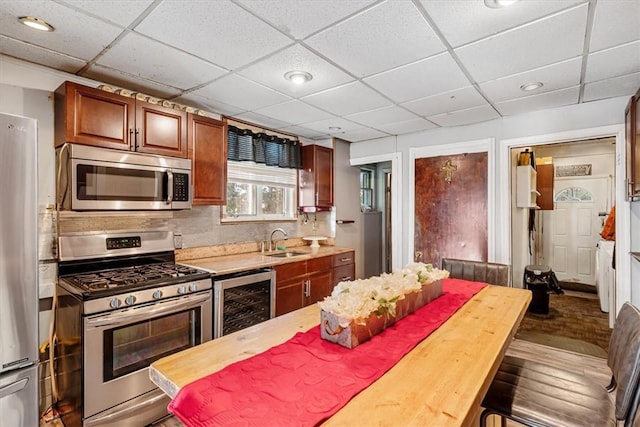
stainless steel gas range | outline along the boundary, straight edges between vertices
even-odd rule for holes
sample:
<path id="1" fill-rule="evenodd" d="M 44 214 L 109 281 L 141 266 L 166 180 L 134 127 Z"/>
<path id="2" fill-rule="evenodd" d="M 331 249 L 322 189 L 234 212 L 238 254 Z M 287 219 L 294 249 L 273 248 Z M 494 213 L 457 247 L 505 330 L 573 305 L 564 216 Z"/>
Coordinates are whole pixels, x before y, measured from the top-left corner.
<path id="1" fill-rule="evenodd" d="M 159 420 L 168 415 L 166 409 L 169 399 L 148 378 L 148 366 L 158 359 L 212 339 L 212 283 L 208 272 L 175 263 L 172 233 L 162 231 L 64 236 L 59 239 L 60 256 L 57 292 L 56 329 L 58 356 L 56 377 L 65 426 L 143 426 Z"/>

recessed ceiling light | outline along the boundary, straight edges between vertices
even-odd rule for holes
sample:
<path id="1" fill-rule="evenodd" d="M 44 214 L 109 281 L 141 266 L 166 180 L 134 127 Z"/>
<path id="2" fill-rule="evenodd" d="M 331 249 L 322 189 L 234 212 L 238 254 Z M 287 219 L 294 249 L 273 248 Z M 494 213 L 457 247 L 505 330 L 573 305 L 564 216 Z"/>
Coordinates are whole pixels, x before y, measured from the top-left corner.
<path id="1" fill-rule="evenodd" d="M 338 126 L 332 126 L 328 127 L 329 130 L 334 131 L 338 131 L 342 130 L 342 128 Z"/>
<path id="2" fill-rule="evenodd" d="M 543 84 L 542 82 L 529 82 L 531 83 L 526 83 L 520 86 L 520 89 L 523 91 L 532 91 L 540 88 L 544 85 Z"/>
<path id="3" fill-rule="evenodd" d="M 54 27 L 49 24 L 45 21 L 41 19 L 30 16 L 25 16 L 17 18 L 22 24 L 34 29 L 41 31 L 54 32 Z"/>
<path id="4" fill-rule="evenodd" d="M 284 78 L 291 81 L 293 83 L 299 85 L 307 82 L 311 80 L 312 80 L 313 76 L 310 73 L 302 71 L 290 71 L 284 74 Z"/>
<path id="5" fill-rule="evenodd" d="M 485 7 L 486 6 L 490 8 L 502 8 L 507 7 L 513 4 L 519 0 L 484 0 Z"/>

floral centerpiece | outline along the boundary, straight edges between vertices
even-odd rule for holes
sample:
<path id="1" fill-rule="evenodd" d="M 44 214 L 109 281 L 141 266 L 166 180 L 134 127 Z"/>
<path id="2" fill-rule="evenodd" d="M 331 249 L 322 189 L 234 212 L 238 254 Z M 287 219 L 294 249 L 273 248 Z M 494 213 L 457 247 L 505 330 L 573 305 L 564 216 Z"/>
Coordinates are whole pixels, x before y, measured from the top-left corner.
<path id="1" fill-rule="evenodd" d="M 442 279 L 449 277 L 449 271 L 436 269 L 431 264 L 417 263 L 409 263 L 402 270 L 365 279 L 341 282 L 336 285 L 331 295 L 318 303 L 321 309 L 321 334 L 322 338 L 339 344 L 348 348 L 352 348 L 369 339 L 394 323 L 442 294 Z"/>

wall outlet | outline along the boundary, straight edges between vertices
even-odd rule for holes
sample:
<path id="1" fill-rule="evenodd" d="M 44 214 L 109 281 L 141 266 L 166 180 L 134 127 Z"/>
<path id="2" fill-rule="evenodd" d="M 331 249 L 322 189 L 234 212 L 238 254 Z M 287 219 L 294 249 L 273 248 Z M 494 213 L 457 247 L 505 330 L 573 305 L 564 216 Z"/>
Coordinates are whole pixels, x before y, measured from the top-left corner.
<path id="1" fill-rule="evenodd" d="M 177 249 L 182 249 L 183 247 L 183 238 L 182 234 L 178 234 L 174 233 L 174 238 L 173 236 L 174 242 L 174 248 Z"/>

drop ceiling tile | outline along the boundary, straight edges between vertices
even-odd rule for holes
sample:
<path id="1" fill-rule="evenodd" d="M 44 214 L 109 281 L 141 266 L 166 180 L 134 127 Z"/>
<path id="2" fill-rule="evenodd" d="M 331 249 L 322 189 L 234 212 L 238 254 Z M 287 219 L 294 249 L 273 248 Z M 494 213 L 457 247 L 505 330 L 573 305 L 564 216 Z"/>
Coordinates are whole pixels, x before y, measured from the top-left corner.
<path id="1" fill-rule="evenodd" d="M 48 67 L 74 74 L 86 65 L 86 61 L 81 60 L 70 56 L 57 53 L 50 50 L 38 47 L 31 44 L 12 39 L 4 36 L 0 36 L 0 53 L 18 58 L 38 64 L 47 64 Z"/>
<path id="2" fill-rule="evenodd" d="M 232 74 L 226 76 L 192 92 L 193 93 L 209 99 L 224 103 L 246 111 L 255 110 L 287 101 L 291 98 L 238 75 Z"/>
<path id="3" fill-rule="evenodd" d="M 582 63 L 582 57 L 576 58 L 543 67 L 479 84 L 481 90 L 487 96 L 491 102 L 496 102 L 525 97 L 544 92 L 548 92 L 573 86 L 579 84 L 580 80 Z M 544 85 L 533 93 L 523 91 L 519 88 L 524 84 L 532 82 L 540 82 Z"/>
<path id="4" fill-rule="evenodd" d="M 399 103 L 440 93 L 468 86 L 470 82 L 448 52 L 441 54 L 363 79 L 365 82 L 395 101 Z"/>
<path id="5" fill-rule="evenodd" d="M 561 13 L 553 15 L 542 20 L 513 29 L 454 50 L 465 67 L 477 82 L 483 82 L 558 62 L 581 55 L 583 50 L 588 4 L 584 4 Z"/>
<path id="6" fill-rule="evenodd" d="M 236 116 L 246 111 L 246 110 L 229 105 L 219 101 L 208 99 L 192 93 L 188 93 L 171 100 L 197 109 L 198 109 L 223 115 L 232 116 Z"/>
<path id="7" fill-rule="evenodd" d="M 457 126 L 471 124 L 496 119 L 500 117 L 491 106 L 487 105 L 448 113 L 434 116 L 426 117 L 431 121 L 441 126 Z"/>
<path id="8" fill-rule="evenodd" d="M 325 0 L 321 1 L 311 0 L 285 0 L 277 1 L 251 0 L 238 0 L 239 3 L 252 10 L 257 15 L 270 22 L 281 31 L 298 40 L 305 38 L 309 35 L 330 25 L 374 3 L 374 0 Z"/>
<path id="9" fill-rule="evenodd" d="M 392 1 L 382 3 L 331 28 L 307 39 L 306 43 L 313 48 L 359 77 L 366 76 L 421 59 L 443 51 L 445 47 L 413 4 L 408 1 Z"/>
<path id="10" fill-rule="evenodd" d="M 292 126 L 290 122 L 278 120 L 255 112 L 246 112 L 233 116 L 236 118 L 259 125 L 273 129 L 283 129 Z"/>
<path id="11" fill-rule="evenodd" d="M 405 134 L 422 131 L 438 127 L 438 126 L 424 119 L 420 118 L 407 121 L 398 122 L 381 125 L 376 126 L 377 129 L 392 135 L 398 135 Z"/>
<path id="12" fill-rule="evenodd" d="M 214 2 L 204 1 L 166 1 L 159 4 L 135 29 L 136 31 L 188 52 L 197 52 L 200 57 L 227 69 L 235 69 L 267 55 L 292 43 L 292 40 L 238 6 L 227 0 L 218 0 Z"/>
<path id="13" fill-rule="evenodd" d="M 326 137 L 329 134 L 325 133 L 316 131 L 303 126 L 291 126 L 280 129 L 285 132 L 294 134 L 303 137 L 314 139 Z"/>
<path id="14" fill-rule="evenodd" d="M 578 103 L 580 90 L 579 84 L 572 87 L 521 98 L 496 103 L 495 106 L 502 116 L 513 115 L 574 104 Z"/>
<path id="15" fill-rule="evenodd" d="M 422 4 L 450 44 L 455 47 L 510 29 L 574 5 L 586 2 L 582 0 L 564 0 L 560 1 L 532 0 L 517 2 L 509 7 L 499 9 L 487 8 L 482 0 L 474 1 L 459 1 L 421 0 Z"/>
<path id="16" fill-rule="evenodd" d="M 103 0 L 99 1 L 93 0 L 58 0 L 62 3 L 71 8 L 76 8 L 100 18 L 104 19 L 123 27 L 128 27 L 134 21 L 135 21 L 142 12 L 153 3 L 153 0 L 138 0 L 134 1 L 128 0 Z"/>
<path id="17" fill-rule="evenodd" d="M 344 115 L 373 109 L 391 104 L 391 102 L 360 82 L 356 82 L 350 83 L 302 98 L 302 100 L 319 108 L 324 109 L 338 115 Z"/>
<path id="18" fill-rule="evenodd" d="M 313 122 L 305 123 L 302 127 L 310 129 L 314 131 L 322 133 L 326 135 L 331 134 L 338 134 L 343 132 L 350 131 L 363 128 L 364 126 L 342 118 L 338 117 L 333 117 L 331 118 Z"/>
<path id="19" fill-rule="evenodd" d="M 360 113 L 345 116 L 347 119 L 368 126 L 378 128 L 382 125 L 403 121 L 413 120 L 418 118 L 416 115 L 406 110 L 394 105 Z"/>
<path id="20" fill-rule="evenodd" d="M 591 101 L 622 96 L 630 96 L 634 94 L 640 86 L 640 73 L 634 73 L 623 76 L 614 78 L 585 84 L 583 98 L 583 102 Z"/>
<path id="21" fill-rule="evenodd" d="M 587 66 L 585 82 L 591 82 L 633 73 L 640 72 L 640 40 L 634 42 L 590 54 L 587 61 Z"/>
<path id="22" fill-rule="evenodd" d="M 345 132 L 334 136 L 347 141 L 352 142 L 356 142 L 391 136 L 388 134 L 374 129 L 368 128 L 361 128 L 350 131 Z"/>
<path id="23" fill-rule="evenodd" d="M 129 33 L 99 58 L 97 63 L 104 66 L 125 71 L 143 78 L 165 84 L 185 90 L 215 79 L 227 73 L 227 71 L 193 56 L 142 36 L 134 33 Z"/>
<path id="24" fill-rule="evenodd" d="M 326 119 L 332 117 L 332 115 L 300 101 L 296 100 L 290 101 L 256 110 L 257 113 L 282 121 L 287 122 L 291 125 L 297 125 Z"/>
<path id="25" fill-rule="evenodd" d="M 590 44 L 590 51 L 596 51 L 640 39 L 640 9 L 640 2 L 636 0 L 618 0 L 616 1 L 599 1 L 595 3 L 595 12 Z"/>
<path id="26" fill-rule="evenodd" d="M 479 106 L 486 104 L 486 101 L 474 87 L 468 85 L 468 87 L 423 98 L 401 104 L 401 106 L 408 109 L 421 116 L 432 116 L 444 113 L 450 111 L 456 111 Z"/>
<path id="27" fill-rule="evenodd" d="M 35 0 L 31 1 L 2 1 L 0 11 L 0 34 L 25 41 L 31 44 L 69 55 L 76 58 L 88 60 L 94 58 L 122 32 L 121 28 L 89 16 L 51 1 Z M 23 25 L 16 19 L 21 16 L 37 16 L 46 21 L 55 28 L 55 32 L 44 32 L 31 29 Z"/>
<path id="28" fill-rule="evenodd" d="M 98 81 L 99 81 L 135 92 L 139 92 L 159 98 L 169 99 L 179 94 L 180 90 L 172 87 L 138 77 L 121 71 L 98 65 L 94 65 L 81 75 Z"/>
<path id="29" fill-rule="evenodd" d="M 297 44 L 258 62 L 239 72 L 239 74 L 263 84 L 269 87 L 296 98 L 320 91 L 354 80 L 351 76 L 300 45 Z M 284 74 L 290 71 L 304 71 L 310 73 L 313 78 L 305 84 L 297 85 L 285 79 Z"/>

